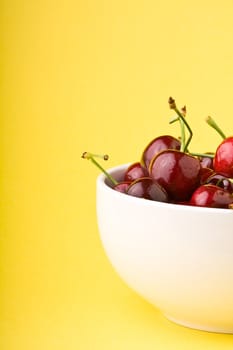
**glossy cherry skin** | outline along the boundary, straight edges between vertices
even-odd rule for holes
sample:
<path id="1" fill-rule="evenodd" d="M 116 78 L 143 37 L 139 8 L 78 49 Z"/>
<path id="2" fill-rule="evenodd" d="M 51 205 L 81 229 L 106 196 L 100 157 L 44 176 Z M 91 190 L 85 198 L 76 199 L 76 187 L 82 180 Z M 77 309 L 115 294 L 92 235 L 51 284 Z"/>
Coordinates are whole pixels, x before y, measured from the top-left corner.
<path id="1" fill-rule="evenodd" d="M 206 185 L 202 185 L 195 190 L 190 200 L 190 204 L 196 206 L 206 207 L 217 208 L 228 208 L 229 204 L 233 204 L 233 197 L 230 193 L 230 192 L 223 189 L 215 185 L 208 184 Z"/>
<path id="2" fill-rule="evenodd" d="M 131 164 L 126 171 L 124 177 L 124 181 L 132 182 L 138 178 L 139 178 L 143 177 L 148 176 L 148 170 L 144 167 L 142 166 L 140 162 L 136 162 L 136 163 Z"/>
<path id="3" fill-rule="evenodd" d="M 200 160 L 201 166 L 204 168 L 208 168 L 213 169 L 213 158 L 206 156 L 205 157 L 201 157 Z"/>
<path id="4" fill-rule="evenodd" d="M 168 201 L 168 197 L 167 193 L 162 186 L 161 186 L 155 181 L 149 177 L 144 177 L 142 178 L 136 179 L 135 181 L 131 183 L 126 192 L 129 195 L 141 198 L 148 199 L 161 202 L 166 202 Z"/>
<path id="5" fill-rule="evenodd" d="M 233 184 L 230 180 L 229 178 L 225 177 L 226 176 L 213 172 L 215 173 L 209 174 L 211 175 L 207 177 L 205 181 L 205 184 L 210 184 L 217 185 L 217 186 L 222 188 L 230 192 L 231 193 L 233 193 Z"/>
<path id="6" fill-rule="evenodd" d="M 207 179 L 212 175 L 215 174 L 214 170 L 210 168 L 206 167 L 201 167 L 200 172 L 200 184 L 206 184 Z"/>
<path id="7" fill-rule="evenodd" d="M 218 147 L 215 153 L 215 156 L 213 162 L 215 172 L 220 173 L 228 177 L 232 178 L 233 176 L 233 136 L 226 138 Z"/>
<path id="8" fill-rule="evenodd" d="M 194 190 L 199 186 L 200 176 L 200 170 L 201 168 L 199 159 L 192 156 L 186 153 L 175 150 L 166 150 L 161 152 L 152 159 L 149 168 L 149 175 L 155 180 L 163 187 L 164 187 L 168 194 L 170 199 L 177 201 L 184 201 L 189 200 Z"/>
<path id="9" fill-rule="evenodd" d="M 131 183 L 132 182 L 127 181 L 124 181 L 120 182 L 112 188 L 115 190 L 119 192 L 126 193 L 128 188 Z"/>
<path id="10" fill-rule="evenodd" d="M 141 163 L 144 167 L 148 168 L 151 160 L 155 155 L 162 151 L 167 149 L 171 149 L 180 150 L 181 145 L 180 141 L 172 136 L 168 135 L 162 135 L 152 140 L 145 149 L 142 155 L 141 162 Z"/>

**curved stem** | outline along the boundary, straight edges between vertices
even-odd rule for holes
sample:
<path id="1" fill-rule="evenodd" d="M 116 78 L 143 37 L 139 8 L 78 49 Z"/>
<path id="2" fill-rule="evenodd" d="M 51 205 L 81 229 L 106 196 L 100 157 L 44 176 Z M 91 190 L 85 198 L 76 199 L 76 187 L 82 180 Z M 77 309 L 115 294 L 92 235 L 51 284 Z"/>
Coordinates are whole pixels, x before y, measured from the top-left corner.
<path id="1" fill-rule="evenodd" d="M 193 133 L 189 125 L 184 117 L 180 111 L 175 107 L 174 109 L 175 111 L 176 112 L 183 123 L 187 128 L 189 132 L 190 135 L 189 135 L 188 139 L 183 148 L 183 152 L 186 152 L 189 144 L 190 144 L 193 134 Z"/>
<path id="2" fill-rule="evenodd" d="M 206 122 L 209 123 L 207 124 L 217 131 L 220 136 L 224 139 L 226 138 L 226 136 L 221 129 L 217 124 L 213 118 L 209 116 L 206 118 Z"/>
<path id="3" fill-rule="evenodd" d="M 186 145 L 185 130 L 185 126 L 182 120 L 179 118 L 180 127 L 181 131 L 181 135 L 182 145 L 181 151 L 183 151 L 184 153 Z"/>
<path id="4" fill-rule="evenodd" d="M 117 185 L 119 183 L 101 166 L 95 159 L 95 157 L 98 157 L 103 159 L 106 160 L 108 159 L 108 156 L 106 155 L 101 155 L 93 154 L 89 152 L 85 152 L 82 154 L 82 158 L 87 159 L 92 161 L 92 163 L 96 165 L 105 175 L 113 184 L 113 185 Z"/>
<path id="5" fill-rule="evenodd" d="M 184 125 L 185 126 L 183 122 L 180 118 L 179 116 L 170 120 L 169 124 L 173 124 L 175 122 L 179 121 L 180 125 L 181 137 L 180 136 L 181 142 L 181 151 L 184 151 L 185 143 L 185 129 Z"/>
<path id="6" fill-rule="evenodd" d="M 183 114 L 177 109 L 175 101 L 171 96 L 168 101 L 171 109 L 174 109 L 182 123 L 186 126 L 189 132 L 189 136 L 187 142 L 184 141 L 184 142 L 186 144 L 182 145 L 182 150 L 183 152 L 187 152 L 188 147 L 191 141 L 193 134 L 193 133 Z M 186 107 L 185 110 L 186 112 Z"/>
<path id="7" fill-rule="evenodd" d="M 199 157 L 203 157 L 214 158 L 214 154 L 210 153 L 202 153 L 190 152 L 190 156 L 191 155 Z"/>

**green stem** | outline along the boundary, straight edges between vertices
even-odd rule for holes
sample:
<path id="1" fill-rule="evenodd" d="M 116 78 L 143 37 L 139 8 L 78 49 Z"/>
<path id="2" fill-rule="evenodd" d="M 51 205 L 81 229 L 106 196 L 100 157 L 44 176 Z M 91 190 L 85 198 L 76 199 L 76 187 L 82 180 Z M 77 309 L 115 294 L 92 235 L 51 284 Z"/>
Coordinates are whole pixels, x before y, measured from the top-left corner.
<path id="1" fill-rule="evenodd" d="M 184 152 L 185 150 L 185 141 L 186 143 L 185 134 L 185 125 L 181 119 L 179 117 L 179 119 L 181 134 L 182 145 L 181 150 L 182 151 Z"/>
<path id="2" fill-rule="evenodd" d="M 224 139 L 226 138 L 226 136 L 221 129 L 217 124 L 213 118 L 209 116 L 206 118 L 206 122 L 209 123 L 207 124 L 217 131 L 220 136 Z"/>
<path id="3" fill-rule="evenodd" d="M 119 183 L 101 166 L 95 159 L 95 157 L 98 157 L 103 159 L 106 160 L 108 159 L 108 156 L 106 155 L 100 156 L 102 155 L 93 154 L 88 152 L 84 152 L 82 155 L 82 158 L 87 159 L 92 161 L 92 163 L 96 165 L 105 175 L 113 184 L 113 185 L 117 185 Z"/>
<path id="4" fill-rule="evenodd" d="M 100 169 L 113 184 L 113 185 L 117 185 L 119 183 L 107 172 L 106 171 L 95 159 L 91 157 L 90 160 Z"/>
<path id="5" fill-rule="evenodd" d="M 189 136 L 187 141 L 184 145 L 183 148 L 183 152 L 186 152 L 189 144 L 190 144 L 193 134 L 193 133 L 189 125 L 184 117 L 180 111 L 175 107 L 174 109 L 177 114 L 182 122 L 184 124 L 183 126 L 184 128 L 184 125 L 186 126 L 188 130 L 190 135 Z"/>
<path id="6" fill-rule="evenodd" d="M 210 153 L 202 153 L 190 152 L 190 156 L 191 155 L 199 157 L 203 157 L 214 158 L 214 154 Z"/>
<path id="7" fill-rule="evenodd" d="M 178 117 L 176 117 L 172 119 L 169 121 L 169 124 L 173 124 L 175 122 L 179 121 L 180 118 Z"/>
<path id="8" fill-rule="evenodd" d="M 169 123 L 172 124 L 175 122 L 179 121 L 180 125 L 181 135 L 181 151 L 184 151 L 185 143 L 185 126 L 181 119 L 179 118 L 181 117 L 175 117 L 177 118 L 173 118 L 172 121 L 171 119 Z"/>
<path id="9" fill-rule="evenodd" d="M 187 142 L 185 142 L 185 138 L 184 134 L 182 137 L 181 144 L 181 151 L 186 152 L 188 152 L 188 147 L 191 141 L 193 134 L 193 133 L 183 114 L 177 109 L 175 101 L 172 97 L 170 97 L 168 103 L 169 101 L 170 108 L 174 110 L 177 114 L 179 118 L 181 123 L 183 124 L 182 129 L 185 125 L 186 126 L 189 132 L 189 136 Z M 184 106 L 184 111 L 186 111 L 186 109 Z"/>

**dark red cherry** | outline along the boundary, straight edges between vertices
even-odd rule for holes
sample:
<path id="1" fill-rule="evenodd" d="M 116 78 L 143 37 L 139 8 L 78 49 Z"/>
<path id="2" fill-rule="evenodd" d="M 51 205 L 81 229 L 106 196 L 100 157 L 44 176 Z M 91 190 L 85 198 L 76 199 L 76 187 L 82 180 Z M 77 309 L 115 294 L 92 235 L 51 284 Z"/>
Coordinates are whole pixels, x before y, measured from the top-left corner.
<path id="1" fill-rule="evenodd" d="M 124 182 L 120 182 L 113 187 L 114 189 L 115 190 L 119 192 L 126 193 L 130 184 L 131 184 L 131 182 L 123 181 Z"/>
<path id="2" fill-rule="evenodd" d="M 202 156 L 204 157 L 200 157 L 200 162 L 202 167 L 204 168 L 208 168 L 213 169 L 213 158 L 206 156 Z"/>
<path id="3" fill-rule="evenodd" d="M 217 185 L 217 186 L 222 188 L 230 192 L 231 193 L 233 193 L 233 184 L 229 178 L 225 177 L 226 176 L 213 172 L 215 173 L 209 174 L 211 175 L 207 177 L 205 181 L 205 184 L 210 184 Z"/>
<path id="4" fill-rule="evenodd" d="M 128 181 L 131 182 L 137 179 L 143 177 L 148 176 L 148 170 L 144 167 L 142 166 L 140 162 L 136 162 L 136 163 L 131 164 L 126 171 L 124 177 L 124 181 Z"/>
<path id="5" fill-rule="evenodd" d="M 218 147 L 216 151 L 215 156 L 213 161 L 214 167 L 215 172 L 220 173 L 228 177 L 232 178 L 233 176 L 233 136 L 229 137 L 228 137 L 222 141 L 222 142 Z"/>
<path id="6" fill-rule="evenodd" d="M 233 196 L 227 191 L 215 185 L 208 184 L 206 185 L 202 185 L 195 190 L 190 200 L 190 204 L 196 206 L 206 207 L 217 208 L 228 208 L 231 203 L 232 205 L 233 201 Z"/>
<path id="7" fill-rule="evenodd" d="M 170 198 L 177 201 L 184 201 L 189 200 L 194 190 L 199 186 L 200 176 L 200 170 L 201 168 L 199 159 L 186 153 L 175 150 L 165 150 L 156 155 L 151 161 L 149 168 L 149 175 L 161 185 L 167 192 Z"/>
<path id="8" fill-rule="evenodd" d="M 126 192 L 128 194 L 136 197 L 148 199 L 161 202 L 166 202 L 168 201 L 168 197 L 167 193 L 163 187 L 161 186 L 155 181 L 149 177 L 145 177 L 137 179 L 131 183 Z"/>
<path id="9" fill-rule="evenodd" d="M 205 184 L 207 179 L 213 174 L 215 173 L 213 169 L 206 167 L 201 167 L 200 172 L 200 184 Z"/>
<path id="10" fill-rule="evenodd" d="M 151 141 L 145 149 L 142 155 L 141 161 L 142 165 L 148 168 L 151 160 L 153 157 L 161 151 L 168 149 L 172 149 L 179 150 L 181 145 L 180 141 L 172 136 L 168 135 L 164 135 L 156 138 Z"/>

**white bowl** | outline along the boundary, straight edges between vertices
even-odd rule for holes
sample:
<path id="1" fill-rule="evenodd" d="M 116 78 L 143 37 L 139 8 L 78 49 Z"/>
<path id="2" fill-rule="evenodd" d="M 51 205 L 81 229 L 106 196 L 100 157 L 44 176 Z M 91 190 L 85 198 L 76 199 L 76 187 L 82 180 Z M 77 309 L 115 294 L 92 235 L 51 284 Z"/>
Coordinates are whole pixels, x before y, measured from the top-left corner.
<path id="1" fill-rule="evenodd" d="M 179 324 L 189 327 L 214 332 L 233 333 L 233 211 L 229 209 L 204 208 L 157 202 L 130 196 L 113 190 L 109 185 L 104 175 L 100 175 L 97 180 L 97 213 L 98 223 L 101 239 L 107 255 L 112 265 L 123 280 L 134 290 L 145 299 L 159 309 L 169 319 Z M 108 171 L 117 179 L 121 179 L 124 171 L 128 165 L 124 165 L 112 169 Z"/>

